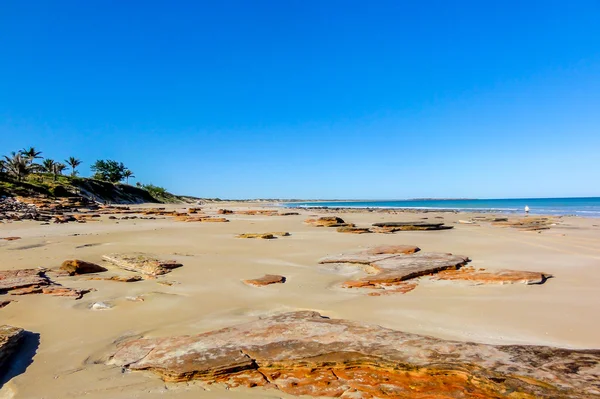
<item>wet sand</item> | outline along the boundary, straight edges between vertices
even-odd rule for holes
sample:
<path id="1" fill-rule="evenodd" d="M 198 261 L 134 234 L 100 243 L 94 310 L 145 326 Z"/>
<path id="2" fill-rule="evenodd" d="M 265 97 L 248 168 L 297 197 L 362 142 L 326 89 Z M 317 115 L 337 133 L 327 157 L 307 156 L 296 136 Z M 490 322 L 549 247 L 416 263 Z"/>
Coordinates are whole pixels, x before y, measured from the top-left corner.
<path id="1" fill-rule="evenodd" d="M 111 274 L 130 275 L 100 260 L 104 253 L 141 251 L 180 261 L 184 266 L 158 279 L 129 283 L 86 280 L 86 276 L 57 278 L 58 282 L 72 288 L 96 288 L 79 300 L 45 295 L 5 296 L 1 298 L 17 300 L 0 310 L 0 322 L 30 330 L 26 349 L 36 353 L 30 365 L 23 355 L 8 373 L 12 377 L 0 391 L 1 398 L 292 398 L 280 392 L 258 388 L 225 390 L 222 386 L 194 383 L 166 384 L 150 372 L 122 372 L 120 368 L 105 365 L 102 360 L 114 347 L 114 343 L 131 335 L 155 337 L 201 333 L 284 311 L 310 309 L 331 317 L 361 321 L 399 330 L 449 339 L 499 344 L 528 344 L 578 348 L 600 348 L 600 227 L 600 220 L 564 216 L 558 225 L 539 233 L 492 226 L 488 222 L 475 225 L 455 223 L 473 215 L 448 213 L 406 213 L 394 215 L 368 212 L 338 214 L 347 221 L 364 227 L 380 221 L 442 220 L 455 227 L 451 230 L 398 232 L 394 234 L 341 234 L 330 228 L 315 228 L 302 223 L 309 215 L 325 215 L 315 210 L 300 210 L 300 216 L 260 216 L 226 215 L 230 223 L 182 223 L 171 218 L 154 220 L 109 220 L 105 215 L 97 222 L 42 225 L 38 222 L 0 223 L 0 237 L 21 236 L 19 241 L 0 241 L 0 270 L 58 266 L 66 259 L 77 258 L 106 266 Z M 338 287 L 349 277 L 316 262 L 321 257 L 376 245 L 413 244 L 425 251 L 446 252 L 469 256 L 473 267 L 541 271 L 555 275 L 543 285 L 490 285 L 474 286 L 462 283 L 422 280 L 416 289 L 406 294 L 373 297 Z M 247 286 L 240 281 L 266 274 L 285 275 L 287 283 L 258 288 Z M 291 236 L 268 240 L 235 238 L 236 234 L 273 232 L 289 231 Z M 204 206 L 209 215 L 219 209 L 258 209 L 265 204 L 234 203 Z M 99 300 L 114 305 L 110 310 L 94 311 L 88 307 Z M 173 286 L 160 285 L 156 281 L 173 281 Z M 142 295 L 143 303 L 126 299 Z"/>

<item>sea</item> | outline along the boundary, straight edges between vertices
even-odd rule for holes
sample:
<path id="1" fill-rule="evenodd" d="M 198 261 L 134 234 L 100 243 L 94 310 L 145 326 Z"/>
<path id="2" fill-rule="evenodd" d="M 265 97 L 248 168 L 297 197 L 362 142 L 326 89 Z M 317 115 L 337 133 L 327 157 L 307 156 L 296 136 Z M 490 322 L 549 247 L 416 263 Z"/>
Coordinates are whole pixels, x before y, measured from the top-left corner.
<path id="1" fill-rule="evenodd" d="M 572 215 L 584 217 L 600 217 L 600 197 L 582 197 L 580 198 L 531 198 L 509 199 L 421 199 L 399 200 L 321 201 L 284 203 L 285 207 L 299 207 L 308 208 L 315 207 L 338 208 L 383 208 L 432 210 L 489 212 L 513 214 L 525 214 L 525 206 L 529 207 L 530 214 L 543 215 Z"/>

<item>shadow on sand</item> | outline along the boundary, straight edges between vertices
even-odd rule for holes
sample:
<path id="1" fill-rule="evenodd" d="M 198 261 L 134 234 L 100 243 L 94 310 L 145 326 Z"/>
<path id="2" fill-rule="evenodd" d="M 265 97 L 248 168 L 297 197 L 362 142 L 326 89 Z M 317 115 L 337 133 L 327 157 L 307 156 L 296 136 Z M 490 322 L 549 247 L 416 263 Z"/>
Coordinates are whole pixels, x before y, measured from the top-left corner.
<path id="1" fill-rule="evenodd" d="M 4 370 L 0 370 L 0 390 L 9 381 L 13 378 L 24 373 L 29 366 L 33 363 L 33 359 L 36 353 L 40 343 L 40 334 L 27 331 L 25 331 L 20 347 L 7 361 L 8 367 Z"/>

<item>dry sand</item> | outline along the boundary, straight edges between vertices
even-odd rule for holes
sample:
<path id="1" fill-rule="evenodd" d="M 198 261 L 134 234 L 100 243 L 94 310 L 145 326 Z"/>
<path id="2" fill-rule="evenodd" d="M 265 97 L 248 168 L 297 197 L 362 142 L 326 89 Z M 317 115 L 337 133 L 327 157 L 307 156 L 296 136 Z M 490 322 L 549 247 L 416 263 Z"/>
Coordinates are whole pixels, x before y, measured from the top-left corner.
<path id="1" fill-rule="evenodd" d="M 452 230 L 358 235 L 337 233 L 335 229 L 317 228 L 303 224 L 303 220 L 319 211 L 301 210 L 301 216 L 257 216 L 227 215 L 231 223 L 184 223 L 171 220 L 109 220 L 104 215 L 100 221 L 83 224 L 41 225 L 37 222 L 19 222 L 0 225 L 0 236 L 22 236 L 22 240 L 0 242 L 0 270 L 59 266 L 63 260 L 75 258 L 99 263 L 120 274 L 128 274 L 101 261 L 103 253 L 142 251 L 183 262 L 184 266 L 157 280 L 128 283 L 87 280 L 83 277 L 65 277 L 57 280 L 69 287 L 98 289 L 79 300 L 41 295 L 9 297 L 17 301 L 0 310 L 0 324 L 16 325 L 39 335 L 39 347 L 34 336 L 29 337 L 27 350 L 36 351 L 31 363 L 12 364 L 12 377 L 0 390 L 1 398 L 291 398 L 279 391 L 258 389 L 226 389 L 197 383 L 166 384 L 150 372 L 122 373 L 121 369 L 104 365 L 102 359 L 120 339 L 129 336 L 158 336 L 195 334 L 255 319 L 262 315 L 307 308 L 328 316 L 372 323 L 395 329 L 449 339 L 501 344 L 534 344 L 576 348 L 600 348 L 600 220 L 564 217 L 559 225 L 540 233 L 497 227 L 453 223 L 468 218 L 469 214 L 437 213 L 395 215 L 365 212 L 339 215 L 347 221 L 364 227 L 376 222 L 442 218 L 456 227 Z M 316 263 L 324 256 L 381 244 L 414 244 L 426 251 L 450 252 L 470 256 L 474 267 L 543 271 L 556 276 L 540 286 L 510 285 L 470 286 L 462 283 L 422 281 L 414 291 L 406 294 L 373 297 L 337 288 L 347 277 Z M 258 288 L 247 286 L 240 281 L 266 274 L 279 274 L 287 277 L 287 283 Z M 235 238 L 236 234 L 289 231 L 292 236 L 269 240 Z M 115 305 L 112 309 L 101 311 L 89 310 L 90 304 L 100 301 Z M 259 204 L 218 204 L 231 209 L 259 209 Z M 144 302 L 129 302 L 127 298 L 143 295 Z M 159 280 L 174 281 L 172 286 L 157 284 Z M 211 205 L 203 208 L 212 214 L 218 208 Z"/>

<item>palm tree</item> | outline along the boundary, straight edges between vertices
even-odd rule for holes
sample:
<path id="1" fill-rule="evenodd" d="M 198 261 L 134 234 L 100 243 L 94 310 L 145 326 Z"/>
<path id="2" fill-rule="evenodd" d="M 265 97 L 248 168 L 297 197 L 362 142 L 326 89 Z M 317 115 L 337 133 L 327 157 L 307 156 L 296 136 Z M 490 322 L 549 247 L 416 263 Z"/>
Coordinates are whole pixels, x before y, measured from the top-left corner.
<path id="1" fill-rule="evenodd" d="M 131 170 L 128 169 L 123 172 L 123 177 L 127 178 L 126 179 L 126 184 L 128 184 L 128 179 L 131 177 L 135 177 L 135 176 Z"/>
<path id="2" fill-rule="evenodd" d="M 0 160 L 0 174 L 2 174 L 6 172 L 7 168 L 6 169 L 6 164 L 4 160 Z"/>
<path id="3" fill-rule="evenodd" d="M 58 162 L 55 162 L 53 166 L 53 172 L 54 181 L 56 181 L 57 174 L 58 175 L 62 175 L 62 173 L 67 167 L 66 165 Z"/>
<path id="4" fill-rule="evenodd" d="M 51 159 L 47 158 L 42 162 L 42 164 L 41 168 L 44 172 L 49 173 L 53 173 L 55 161 Z"/>
<path id="5" fill-rule="evenodd" d="M 36 151 L 34 147 L 28 147 L 30 148 L 25 148 L 19 151 L 19 152 L 22 156 L 26 158 L 29 164 L 32 165 L 36 158 L 37 159 L 42 159 L 41 154 L 43 153 L 40 151 Z"/>
<path id="6" fill-rule="evenodd" d="M 71 176 L 75 177 L 77 173 L 76 169 L 82 162 L 82 161 L 74 157 L 69 157 L 65 162 L 70 166 L 72 170 L 71 172 Z"/>
<path id="7" fill-rule="evenodd" d="M 3 163 L 5 168 L 8 173 L 13 176 L 19 181 L 20 181 L 29 174 L 33 170 L 27 158 L 19 154 L 12 152 L 10 157 L 4 156 L 5 159 Z"/>

